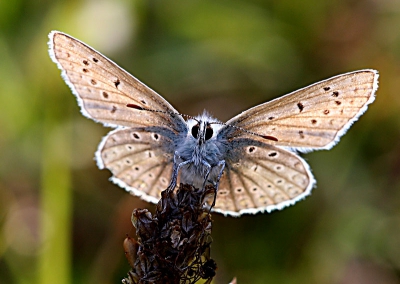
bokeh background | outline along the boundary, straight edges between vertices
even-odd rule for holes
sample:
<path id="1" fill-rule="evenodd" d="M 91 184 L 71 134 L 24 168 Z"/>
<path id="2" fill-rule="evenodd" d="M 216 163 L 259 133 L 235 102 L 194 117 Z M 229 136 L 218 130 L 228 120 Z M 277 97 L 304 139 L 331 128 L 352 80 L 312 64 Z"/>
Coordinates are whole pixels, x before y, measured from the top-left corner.
<path id="1" fill-rule="evenodd" d="M 108 181 L 110 172 L 96 168 L 93 157 L 99 141 L 109 130 L 83 117 L 72 94 L 60 77 L 60 72 L 49 58 L 47 50 L 48 33 L 54 29 L 66 32 L 94 47 L 161 94 L 183 113 L 195 115 L 206 109 L 223 121 L 252 106 L 337 74 L 364 68 L 374 68 L 380 71 L 380 84 L 376 100 L 369 109 L 332 150 L 315 152 L 303 156 L 310 164 L 317 181 L 317 187 L 308 198 L 282 211 L 238 218 L 227 218 L 214 213 L 212 256 L 218 264 L 217 276 L 214 283 L 228 283 L 235 275 L 240 283 L 400 283 L 400 0 L 314 0 L 292 1 L 231 0 L 171 1 L 138 0 L 34 1 L 0 1 L 0 283 L 119 283 L 129 269 L 123 253 L 122 242 L 126 233 L 134 235 L 130 219 L 132 209 L 139 207 L 154 210 L 154 206 L 144 203 Z"/>

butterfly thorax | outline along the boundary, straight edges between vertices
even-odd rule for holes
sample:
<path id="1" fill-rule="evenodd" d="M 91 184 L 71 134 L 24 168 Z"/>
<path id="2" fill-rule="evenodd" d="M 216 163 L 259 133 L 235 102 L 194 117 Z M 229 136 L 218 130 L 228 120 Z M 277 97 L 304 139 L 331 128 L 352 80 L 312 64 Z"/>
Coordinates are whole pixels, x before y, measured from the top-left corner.
<path id="1" fill-rule="evenodd" d="M 177 153 L 182 161 L 190 161 L 190 163 L 181 170 L 181 180 L 184 182 L 190 182 L 198 185 L 204 181 L 204 176 L 207 169 L 207 165 L 209 165 L 213 168 L 224 158 L 224 149 L 218 141 L 217 136 L 222 125 L 219 121 L 213 118 L 206 113 L 202 115 L 187 121 L 188 131 L 186 136 L 177 148 Z M 212 170 L 209 179 L 212 180 L 215 178 L 217 171 Z"/>

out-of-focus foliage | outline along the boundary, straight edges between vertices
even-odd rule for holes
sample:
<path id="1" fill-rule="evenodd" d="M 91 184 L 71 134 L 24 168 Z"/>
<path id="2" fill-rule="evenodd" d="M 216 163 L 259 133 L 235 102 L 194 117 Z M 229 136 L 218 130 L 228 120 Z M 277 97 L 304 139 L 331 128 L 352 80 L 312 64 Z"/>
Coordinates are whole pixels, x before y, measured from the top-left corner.
<path id="1" fill-rule="evenodd" d="M 108 130 L 82 116 L 72 94 L 60 77 L 60 72 L 50 60 L 47 51 L 47 34 L 54 29 L 66 32 L 93 46 L 163 95 L 181 112 L 195 116 L 206 108 L 216 117 L 225 120 L 247 108 L 333 75 L 363 68 L 374 68 L 380 71 L 380 85 L 376 100 L 369 109 L 332 150 L 304 155 L 312 167 L 318 186 L 310 197 L 283 211 L 235 219 L 214 215 L 212 256 L 218 263 L 216 283 L 226 283 L 236 275 L 239 283 L 400 283 L 400 93 L 400 2 L 396 0 L 306 0 L 302 1 L 216 0 L 189 1 L 119 0 L 53 1 L 13 0 L 0 3 L 0 283 L 119 283 L 129 269 L 123 254 L 122 243 L 126 233 L 133 234 L 129 216 L 134 208 L 155 208 L 131 196 L 108 181 L 109 172 L 98 170 L 93 160 L 93 154 L 101 138 Z"/>

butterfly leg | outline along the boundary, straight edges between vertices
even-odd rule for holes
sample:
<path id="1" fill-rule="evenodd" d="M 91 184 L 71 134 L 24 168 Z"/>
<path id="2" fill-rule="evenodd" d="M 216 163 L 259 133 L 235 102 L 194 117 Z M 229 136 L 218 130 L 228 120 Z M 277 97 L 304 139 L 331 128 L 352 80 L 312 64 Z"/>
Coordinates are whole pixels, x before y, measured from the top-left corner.
<path id="1" fill-rule="evenodd" d="M 177 158 L 181 158 L 178 153 L 177 150 L 174 155 L 173 171 L 170 183 L 167 188 L 167 191 L 172 191 L 176 186 L 179 169 L 183 166 L 191 162 L 191 160 L 189 160 L 179 163 L 177 162 Z"/>
<path id="2" fill-rule="evenodd" d="M 218 189 L 219 183 L 222 176 L 223 172 L 225 168 L 225 160 L 222 160 L 218 162 L 217 166 L 220 166 L 221 168 L 217 178 L 217 180 L 215 184 L 215 187 L 217 191 Z"/>
<path id="3" fill-rule="evenodd" d="M 206 168 L 206 173 L 204 179 L 204 181 L 202 186 L 202 190 L 204 193 L 205 186 L 212 169 L 211 165 L 205 161 L 202 161 L 202 163 Z M 209 215 L 211 210 L 215 204 L 215 199 L 216 195 L 214 193 L 214 198 L 213 203 L 211 207 L 209 207 L 209 211 L 208 213 Z"/>
<path id="4" fill-rule="evenodd" d="M 204 161 L 202 161 L 202 163 L 206 168 L 206 173 L 204 178 L 203 187 L 202 185 L 202 190 L 204 190 L 206 183 L 208 180 L 208 178 L 210 174 L 212 168 L 210 164 L 208 162 Z"/>
<path id="5" fill-rule="evenodd" d="M 216 183 L 214 184 L 215 190 L 215 192 L 213 202 L 210 208 L 214 207 L 215 206 L 216 198 L 216 194 L 218 190 L 220 180 L 222 176 L 225 166 L 225 160 L 222 160 L 218 162 L 217 166 L 221 167 L 220 171 L 217 177 Z"/>

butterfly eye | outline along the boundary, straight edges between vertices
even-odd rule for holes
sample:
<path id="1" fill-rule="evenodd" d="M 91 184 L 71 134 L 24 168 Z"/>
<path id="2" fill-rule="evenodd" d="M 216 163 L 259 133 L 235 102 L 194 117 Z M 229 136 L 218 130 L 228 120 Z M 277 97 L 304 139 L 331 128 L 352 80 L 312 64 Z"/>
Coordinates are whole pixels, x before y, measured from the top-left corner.
<path id="1" fill-rule="evenodd" d="M 197 139 L 198 137 L 199 127 L 198 123 L 197 125 L 193 126 L 191 132 L 192 132 L 192 136 Z"/>
<path id="2" fill-rule="evenodd" d="M 213 135 L 213 129 L 209 126 L 208 125 L 206 129 L 205 140 L 209 140 Z"/>

